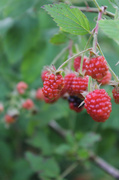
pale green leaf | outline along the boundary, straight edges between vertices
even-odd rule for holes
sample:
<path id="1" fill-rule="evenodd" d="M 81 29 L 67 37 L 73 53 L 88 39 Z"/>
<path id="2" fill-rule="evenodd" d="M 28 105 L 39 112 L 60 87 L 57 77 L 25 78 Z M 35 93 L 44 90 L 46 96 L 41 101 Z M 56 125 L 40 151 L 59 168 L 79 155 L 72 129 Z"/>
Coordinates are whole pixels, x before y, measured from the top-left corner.
<path id="1" fill-rule="evenodd" d="M 100 20 L 99 22 L 99 26 L 108 37 L 111 38 L 119 44 L 119 20 Z"/>
<path id="2" fill-rule="evenodd" d="M 88 132 L 90 133 L 86 133 L 84 137 L 79 141 L 79 146 L 86 148 L 89 147 L 93 146 L 94 143 L 99 141 L 101 138 L 99 134 L 94 134 L 96 133 Z"/>
<path id="3" fill-rule="evenodd" d="M 115 8 L 119 8 L 119 0 L 109 0 L 113 6 Z"/>
<path id="4" fill-rule="evenodd" d="M 61 4 L 47 5 L 43 6 L 43 7 L 51 16 L 61 29 L 63 31 L 69 32 L 69 33 L 77 35 L 83 35 L 89 33 L 90 33 L 90 29 L 88 20 L 84 14 L 77 8 L 73 8 L 71 9 L 69 5 L 63 3 L 59 3 Z"/>
<path id="5" fill-rule="evenodd" d="M 14 22 L 15 21 L 11 18 L 10 17 L 6 18 L 2 20 L 0 20 L 0 34 L 5 34 L 9 29 L 10 28 L 11 28 Z"/>

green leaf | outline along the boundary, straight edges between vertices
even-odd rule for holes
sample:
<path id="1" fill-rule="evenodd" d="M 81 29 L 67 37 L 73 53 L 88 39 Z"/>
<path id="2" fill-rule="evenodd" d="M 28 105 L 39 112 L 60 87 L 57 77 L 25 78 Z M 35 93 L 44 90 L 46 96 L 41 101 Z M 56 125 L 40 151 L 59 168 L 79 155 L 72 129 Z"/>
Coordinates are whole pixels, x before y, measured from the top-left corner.
<path id="1" fill-rule="evenodd" d="M 43 66 L 43 62 L 42 59 L 44 59 L 44 52 L 38 43 L 36 48 L 34 48 L 24 56 L 21 67 L 22 77 L 23 75 L 23 80 L 29 83 L 32 83 L 37 77 L 38 75 L 39 77 Z"/>
<path id="2" fill-rule="evenodd" d="M 63 3 L 59 3 L 61 4 L 47 5 L 43 6 L 43 7 L 51 16 L 52 18 L 53 16 L 54 20 L 58 25 L 61 29 L 63 31 L 69 32 L 69 33 L 77 35 L 83 35 L 89 33 L 90 33 L 90 29 L 88 20 L 84 14 L 77 8 L 73 8 L 71 9 L 69 5 Z"/>
<path id="3" fill-rule="evenodd" d="M 13 176 L 12 180 L 22 180 L 20 179 L 25 180 L 29 180 L 31 175 L 33 174 L 31 173 L 33 173 L 29 167 L 29 165 L 27 161 L 23 159 L 18 159 L 14 164 L 14 172 L 15 172 Z M 24 170 L 25 168 L 25 172 Z"/>
<path id="4" fill-rule="evenodd" d="M 99 22 L 99 26 L 108 37 L 113 39 L 113 40 L 117 42 L 118 45 L 119 43 L 119 20 L 100 20 Z"/>
<path id="5" fill-rule="evenodd" d="M 36 172 L 40 172 L 38 171 L 42 172 L 38 174 L 41 176 L 44 177 L 56 177 L 60 174 L 59 173 L 60 170 L 58 165 L 54 158 L 44 158 L 29 152 L 27 152 L 26 155 L 26 157 L 29 162 L 31 166 L 35 173 Z"/>
<path id="6" fill-rule="evenodd" d="M 63 155 L 70 151 L 71 147 L 69 145 L 65 144 L 62 144 L 56 148 L 55 151 L 56 154 Z"/>
<path id="7" fill-rule="evenodd" d="M 6 33 L 9 29 L 10 28 L 11 28 L 14 22 L 15 21 L 11 18 L 10 17 L 6 18 L 2 20 L 0 20 L 0 34 L 2 34 L 2 35 Z"/>
<path id="8" fill-rule="evenodd" d="M 84 160 L 85 159 L 89 158 L 89 152 L 85 149 L 80 148 L 78 151 L 78 154 L 79 158 Z"/>
<path id="9" fill-rule="evenodd" d="M 51 43 L 57 45 L 61 44 L 66 43 L 68 39 L 65 34 L 66 33 L 60 32 L 56 34 L 50 39 L 50 41 Z"/>
<path id="10" fill-rule="evenodd" d="M 90 147 L 96 142 L 100 140 L 100 136 L 101 135 L 97 134 L 90 132 L 91 133 L 86 133 L 86 134 L 79 142 L 79 146 L 86 148 Z"/>
<path id="11" fill-rule="evenodd" d="M 119 8 L 119 0 L 109 0 L 113 6 L 115 8 Z"/>
<path id="12" fill-rule="evenodd" d="M 35 18 L 28 14 L 25 14 L 24 16 L 14 23 L 14 24 L 9 30 L 6 35 L 4 39 L 4 45 L 5 51 L 7 55 L 10 62 L 13 63 L 21 59 L 25 53 L 37 43 L 39 35 L 39 22 L 37 18 Z"/>
<path id="13" fill-rule="evenodd" d="M 40 130 L 40 132 L 36 133 L 35 136 L 28 140 L 28 143 L 34 147 L 39 148 L 42 150 L 42 154 L 47 155 L 51 154 L 52 150 L 52 147 L 50 142 L 46 134 Z"/>
<path id="14" fill-rule="evenodd" d="M 33 154 L 30 152 L 26 152 L 26 158 L 30 164 L 31 166 L 33 171 L 36 172 L 37 172 L 42 169 L 42 166 L 43 158 L 37 155 Z"/>

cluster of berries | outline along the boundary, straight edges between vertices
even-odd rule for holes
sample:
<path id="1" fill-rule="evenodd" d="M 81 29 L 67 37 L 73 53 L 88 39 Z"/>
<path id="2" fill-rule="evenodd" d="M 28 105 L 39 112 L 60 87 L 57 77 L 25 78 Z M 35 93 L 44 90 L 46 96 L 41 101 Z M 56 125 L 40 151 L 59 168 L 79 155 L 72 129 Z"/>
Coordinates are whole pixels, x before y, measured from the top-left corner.
<path id="1" fill-rule="evenodd" d="M 63 77 L 60 71 L 56 70 L 57 69 L 53 66 L 50 68 L 48 68 L 42 72 L 41 76 L 43 83 L 43 88 L 40 88 L 36 90 L 35 95 L 35 99 L 39 100 L 43 100 L 47 103 L 52 103 L 56 102 L 59 98 L 67 99 L 69 104 L 69 108 L 74 111 L 78 113 L 82 111 L 84 108 L 86 109 L 88 114 L 92 117 L 92 119 L 98 122 L 103 122 L 109 118 L 112 108 L 111 103 L 111 99 L 107 93 L 104 89 L 99 89 L 98 83 L 101 85 L 105 85 L 110 83 L 111 78 L 111 74 L 108 69 L 107 63 L 103 56 L 99 56 L 88 59 L 86 56 L 83 60 L 82 71 L 80 71 L 81 61 L 81 56 L 80 56 L 74 59 L 74 71 L 69 70 L 67 74 L 66 72 L 64 77 Z M 25 98 L 22 98 L 26 92 L 27 88 L 28 90 L 28 86 L 24 81 L 23 83 L 22 81 L 17 84 L 16 88 L 18 95 L 20 95 L 21 99 L 22 99 L 20 108 L 33 111 L 35 109 L 35 105 L 32 99 L 28 98 L 29 99 L 22 100 Z M 116 85 L 113 85 L 114 87 L 112 91 L 113 97 L 115 101 L 115 103 L 119 104 L 119 83 L 116 83 Z M 8 124 L 15 122 L 16 118 L 17 117 L 8 113 L 5 116 L 5 122 Z M 93 83 L 91 84 L 95 87 L 90 88 L 94 90 L 88 92 L 89 80 L 90 75 L 97 83 Z M 0 104 L 0 112 L 3 112 L 4 108 L 2 104 Z M 29 94 L 28 97 L 30 97 Z"/>
<path id="2" fill-rule="evenodd" d="M 63 77 L 60 72 L 48 70 L 44 70 L 42 73 L 43 86 L 42 90 L 44 97 L 45 102 L 50 103 L 56 102 L 60 97 L 64 97 L 68 99 L 70 109 L 71 109 L 77 112 L 81 112 L 85 106 L 85 108 L 87 112 L 92 118 L 94 120 L 98 122 L 103 122 L 109 118 L 112 108 L 111 103 L 111 99 L 105 90 L 103 89 L 94 88 L 91 92 L 88 92 L 88 86 L 89 76 L 90 76 L 101 85 L 105 85 L 110 83 L 111 78 L 111 74 L 108 68 L 107 62 L 106 61 L 104 57 L 102 56 L 93 57 L 89 59 L 86 57 L 83 58 L 82 72 L 80 72 L 81 58 L 81 56 L 80 56 L 74 59 L 74 67 L 75 71 L 71 71 Z M 119 103 L 119 92 L 118 87 L 114 87 L 113 91 L 112 92 L 116 103 Z M 97 87 L 96 84 L 95 87 Z"/>

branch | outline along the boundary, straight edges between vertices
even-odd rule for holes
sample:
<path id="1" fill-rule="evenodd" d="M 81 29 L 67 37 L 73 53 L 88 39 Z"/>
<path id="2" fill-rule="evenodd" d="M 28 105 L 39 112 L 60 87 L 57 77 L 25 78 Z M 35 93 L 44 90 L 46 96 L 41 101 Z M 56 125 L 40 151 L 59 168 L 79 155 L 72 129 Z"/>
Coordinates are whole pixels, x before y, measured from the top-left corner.
<path id="1" fill-rule="evenodd" d="M 71 6 L 71 8 L 77 8 L 82 11 L 85 12 L 98 13 L 99 13 L 99 12 L 98 8 L 84 7 Z M 115 15 L 112 13 L 108 11 L 105 11 L 103 14 L 112 18 L 114 18 Z"/>
<path id="2" fill-rule="evenodd" d="M 97 156 L 93 153 L 91 151 L 90 155 L 89 160 L 93 162 L 97 165 L 103 170 L 107 173 L 110 174 L 110 175 L 118 180 L 119 180 L 119 170 L 112 166 L 101 158 Z M 62 137 L 66 140 L 66 137 L 67 131 L 62 128 L 56 121 L 52 120 L 49 124 L 50 129 L 51 128 Z"/>
<path id="3" fill-rule="evenodd" d="M 57 122 L 53 120 L 48 124 L 51 129 L 52 129 L 58 134 L 65 139 L 66 138 L 66 134 L 67 134 L 66 130 L 64 130 L 64 129 L 60 127 L 58 123 L 55 123 Z"/>
<path id="4" fill-rule="evenodd" d="M 119 170 L 115 168 L 109 164 L 101 158 L 93 154 L 90 154 L 90 160 L 100 167 L 102 169 L 113 177 L 117 179 L 118 180 L 119 180 Z"/>

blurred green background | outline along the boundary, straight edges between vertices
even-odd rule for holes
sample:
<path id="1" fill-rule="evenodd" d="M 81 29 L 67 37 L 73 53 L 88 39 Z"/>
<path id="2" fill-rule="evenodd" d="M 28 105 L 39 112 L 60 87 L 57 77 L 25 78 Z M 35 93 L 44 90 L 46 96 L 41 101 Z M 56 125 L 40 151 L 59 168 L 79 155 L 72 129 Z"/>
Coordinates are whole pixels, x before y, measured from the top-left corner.
<path id="1" fill-rule="evenodd" d="M 50 105 L 43 102 L 34 100 L 38 113 L 34 115 L 30 112 L 22 110 L 16 122 L 7 129 L 4 123 L 3 124 L 5 112 L 14 108 L 14 105 L 10 98 L 13 91 L 16 85 L 19 81 L 25 81 L 29 86 L 29 95 L 31 95 L 37 88 L 42 87 L 41 74 L 44 65 L 49 65 L 59 52 L 69 44 L 68 38 L 65 43 L 59 45 L 49 42 L 53 35 L 59 32 L 59 28 L 49 15 L 40 7 L 46 4 L 60 2 L 57 0 L 0 0 L 0 100 L 5 107 L 4 112 L 0 115 L 1 119 L 0 128 L 0 180 L 64 180 L 91 180 L 95 179 L 104 180 L 111 180 L 115 179 L 108 175 L 88 160 L 88 151 L 90 149 L 116 167 L 119 168 L 119 117 L 118 105 L 115 104 L 112 99 L 112 112 L 110 118 L 104 123 L 99 124 L 93 121 L 89 115 L 84 111 L 78 114 L 70 110 L 66 100 L 61 99 L 54 104 Z M 108 62 L 116 74 L 118 75 L 118 69 L 119 65 L 115 66 L 119 59 L 119 54 L 118 45 L 99 30 L 98 40 L 105 56 Z M 48 123 L 52 120 L 56 120 L 61 126 L 69 131 L 69 132 L 65 141 L 51 129 L 49 128 Z M 88 35 L 84 36 L 73 36 L 69 35 L 73 42 L 78 44 L 79 50 L 83 50 L 88 39 Z M 70 165 L 76 161 L 75 154 L 76 152 L 80 160 L 81 160 L 77 168 L 64 178 L 59 177 Z M 85 13 L 90 23 L 91 28 L 92 30 L 95 26 L 97 15 L 96 13 Z M 98 0 L 98 4 L 108 6 L 107 10 L 114 13 L 115 10 L 108 0 Z M 72 5 L 81 6 L 85 6 L 84 1 L 73 0 L 61 1 L 74 4 Z M 68 58 L 68 50 L 59 60 L 56 64 L 56 68 L 65 60 Z M 111 92 L 112 88 L 108 86 L 104 87 L 111 97 L 112 96 Z M 94 7 L 93 1 L 87 1 L 90 6 Z M 74 134 L 74 137 L 71 136 L 71 130 Z"/>

